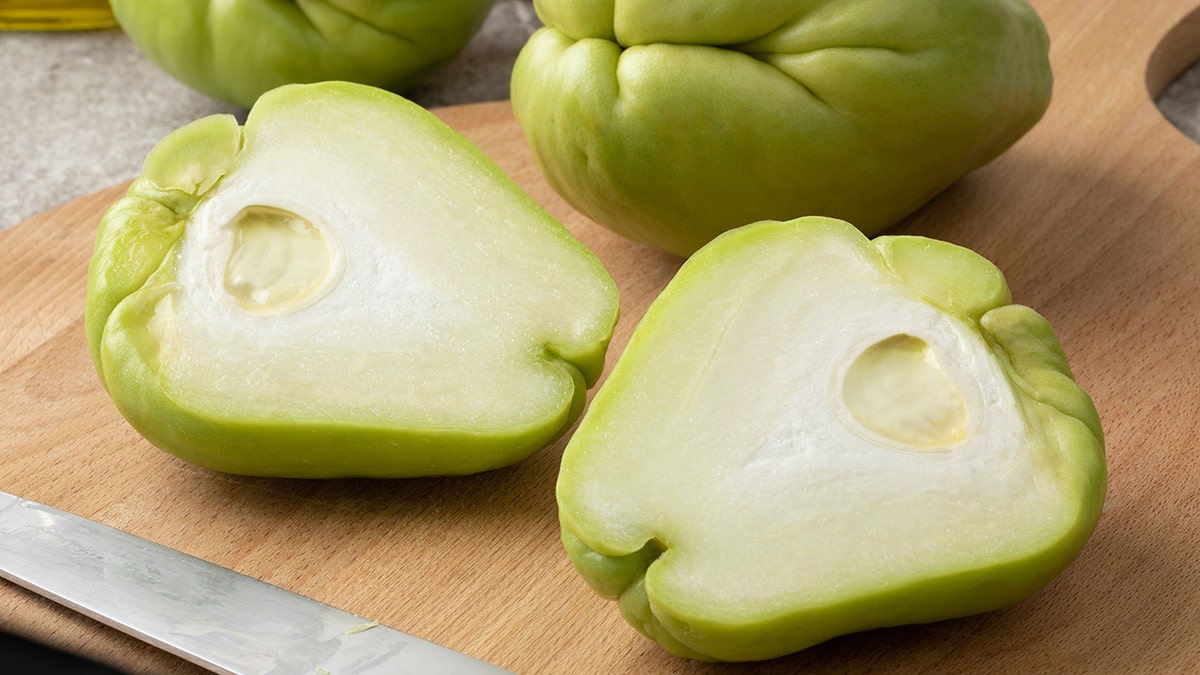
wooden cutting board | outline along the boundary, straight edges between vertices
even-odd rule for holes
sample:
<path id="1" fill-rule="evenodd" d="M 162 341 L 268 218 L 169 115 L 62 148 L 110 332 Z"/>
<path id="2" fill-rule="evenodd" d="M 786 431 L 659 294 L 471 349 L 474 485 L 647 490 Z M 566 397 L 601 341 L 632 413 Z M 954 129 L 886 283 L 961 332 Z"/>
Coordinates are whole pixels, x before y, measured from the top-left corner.
<path id="1" fill-rule="evenodd" d="M 523 673 L 1048 672 L 1187 672 L 1200 665 L 1200 421 L 1200 148 L 1164 121 L 1151 99 L 1200 52 L 1200 20 L 1190 14 L 1196 0 L 1094 1 L 1035 0 L 1053 38 L 1056 100 L 1039 126 L 997 162 L 967 177 L 899 228 L 972 247 L 1005 270 L 1017 301 L 1038 308 L 1055 326 L 1081 383 L 1097 402 L 1107 435 L 1111 493 L 1098 530 L 1075 564 L 1045 590 L 1010 608 L 979 617 L 851 635 L 763 665 L 712 665 L 673 658 L 626 626 L 613 604 L 594 597 L 572 570 L 558 542 L 553 489 L 562 442 L 511 468 L 473 477 L 395 481 L 299 481 L 228 477 L 186 464 L 150 446 L 126 425 L 100 387 L 85 349 L 82 319 L 85 271 L 96 222 L 124 185 L 81 198 L 0 234 L 0 488 L 101 521 Z M 609 234 L 568 208 L 542 181 L 506 104 L 501 102 L 439 110 L 440 115 L 474 141 L 601 257 L 622 290 L 622 318 L 609 356 L 612 364 L 647 305 L 681 261 Z M 195 667 L 6 583 L 0 585 L 0 624 L 10 630 L 141 673 L 198 673 Z"/>

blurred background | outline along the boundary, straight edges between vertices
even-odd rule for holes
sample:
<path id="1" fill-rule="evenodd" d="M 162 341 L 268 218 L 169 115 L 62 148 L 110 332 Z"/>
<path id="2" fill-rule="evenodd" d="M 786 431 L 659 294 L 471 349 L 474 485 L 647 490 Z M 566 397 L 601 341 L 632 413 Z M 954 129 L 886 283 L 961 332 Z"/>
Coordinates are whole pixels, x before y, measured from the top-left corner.
<path id="1" fill-rule="evenodd" d="M 218 101 L 185 87 L 144 58 L 126 35 L 110 22 L 108 27 L 89 30 L 0 30 L 0 231 L 67 201 L 138 176 L 142 160 L 157 141 L 174 129 L 207 114 L 229 112 L 244 120 L 245 110 Z M 530 34 L 540 26 L 530 0 L 497 0 L 480 31 L 452 63 L 404 95 L 427 108 L 507 99 L 513 61 Z M 1193 68 L 1168 87 L 1157 103 L 1166 117 L 1191 138 L 1200 138 L 1200 68 Z M 0 27 L 5 9 L 37 7 L 56 2 L 90 2 L 102 6 L 105 0 L 0 0 Z"/>
<path id="2" fill-rule="evenodd" d="M 246 111 L 193 91 L 147 61 L 124 33 L 110 23 L 108 27 L 88 30 L 10 30 L 0 30 L 0 231 L 67 201 L 138 176 L 143 159 L 156 142 L 171 131 L 203 115 L 228 112 L 243 120 Z M 512 62 L 528 37 L 539 25 L 530 0 L 497 0 L 480 31 L 452 63 L 406 93 L 406 97 L 428 108 L 476 102 L 507 99 Z M 6 9 L 43 5 L 47 0 L 0 0 L 0 26 Z"/>

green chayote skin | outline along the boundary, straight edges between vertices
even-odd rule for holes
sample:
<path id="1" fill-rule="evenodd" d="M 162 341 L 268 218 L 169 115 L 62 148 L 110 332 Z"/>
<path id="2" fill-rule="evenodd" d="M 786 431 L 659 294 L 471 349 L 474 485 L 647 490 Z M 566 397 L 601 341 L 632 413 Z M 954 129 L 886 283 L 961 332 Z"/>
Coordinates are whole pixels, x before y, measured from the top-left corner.
<path id="1" fill-rule="evenodd" d="M 726 232 L 692 256 L 649 309 L 564 451 L 557 490 L 562 539 L 576 570 L 599 595 L 615 600 L 627 622 L 674 654 L 701 660 L 744 661 L 779 657 L 849 632 L 935 621 L 998 609 L 1033 594 L 1073 562 L 1100 520 L 1106 489 L 1104 437 L 1096 407 L 1076 381 L 1049 322 L 1032 309 L 1013 303 L 999 269 L 971 250 L 914 235 L 867 238 L 847 222 L 810 216 L 788 222 L 761 222 Z M 930 387 L 908 385 L 909 375 L 939 371 L 962 397 L 956 414 L 889 418 L 886 406 L 862 414 L 855 394 L 902 393 L 891 401 L 904 409 L 908 393 L 922 399 Z M 892 336 L 910 344 L 924 338 L 932 348 L 914 365 L 902 351 L 888 352 Z M 908 435 L 929 420 L 963 433 L 949 436 Z M 848 376 L 863 356 L 884 354 L 868 364 L 867 387 Z M 956 410 L 932 394 L 922 412 Z"/>
<path id="2" fill-rule="evenodd" d="M 319 0 L 283 1 L 261 0 L 112 0 L 112 9 L 121 27 L 151 61 L 183 83 L 209 96 L 247 108 L 263 93 L 283 84 L 338 80 L 357 82 L 399 92 L 411 87 L 450 61 L 477 33 L 493 4 L 493 0 Z"/>
<path id="3" fill-rule="evenodd" d="M 996 158 L 1035 125 L 1048 106 L 1052 87 L 1047 31 L 1025 0 L 690 0 L 684 2 L 536 0 L 535 7 L 546 26 L 531 38 L 515 63 L 511 95 L 516 117 L 551 185 L 578 210 L 618 233 L 652 246 L 686 256 L 723 231 L 760 220 L 819 215 L 842 218 L 872 236 L 912 213 L 960 177 Z"/>

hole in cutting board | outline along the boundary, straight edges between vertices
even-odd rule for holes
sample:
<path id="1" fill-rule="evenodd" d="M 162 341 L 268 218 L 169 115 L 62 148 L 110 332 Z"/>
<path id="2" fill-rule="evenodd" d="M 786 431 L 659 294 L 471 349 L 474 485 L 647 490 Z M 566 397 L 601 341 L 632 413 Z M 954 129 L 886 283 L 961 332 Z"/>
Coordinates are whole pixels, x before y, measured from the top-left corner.
<path id="1" fill-rule="evenodd" d="M 1167 33 L 1151 55 L 1147 66 L 1146 85 L 1150 95 L 1165 118 L 1180 131 L 1195 141 L 1200 142 L 1200 8 L 1196 8 Z"/>

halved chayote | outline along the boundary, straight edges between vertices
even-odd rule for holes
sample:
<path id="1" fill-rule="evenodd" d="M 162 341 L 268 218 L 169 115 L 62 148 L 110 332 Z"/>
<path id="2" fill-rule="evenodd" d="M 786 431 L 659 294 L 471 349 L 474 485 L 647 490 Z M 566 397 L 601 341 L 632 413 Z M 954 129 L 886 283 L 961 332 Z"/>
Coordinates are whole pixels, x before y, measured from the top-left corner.
<path id="1" fill-rule="evenodd" d="M 477 148 L 424 109 L 383 90 L 347 83 L 284 86 L 261 97 L 242 128 L 232 116 L 205 117 L 165 137 L 146 159 L 144 173 L 102 219 L 89 271 L 86 324 L 91 352 L 106 388 L 129 423 L 154 444 L 189 461 L 230 473 L 301 477 L 367 476 L 388 477 L 477 472 L 513 463 L 560 436 L 582 411 L 586 389 L 598 379 L 618 312 L 616 285 L 596 257 L 525 194 Z"/>
<path id="2" fill-rule="evenodd" d="M 751 224 L 722 235 L 691 257 L 650 308 L 565 449 L 557 490 L 563 542 L 578 571 L 599 594 L 616 600 L 630 624 L 677 655 L 716 660 L 755 660 L 780 656 L 846 633 L 879 627 L 933 621 L 992 610 L 1026 597 L 1055 577 L 1076 557 L 1097 523 L 1107 487 L 1103 434 L 1094 404 L 1074 380 L 1061 347 L 1046 320 L 1028 307 L 1013 304 L 1003 276 L 991 263 L 965 248 L 921 237 L 883 236 L 871 241 L 846 222 L 823 218 Z"/>

